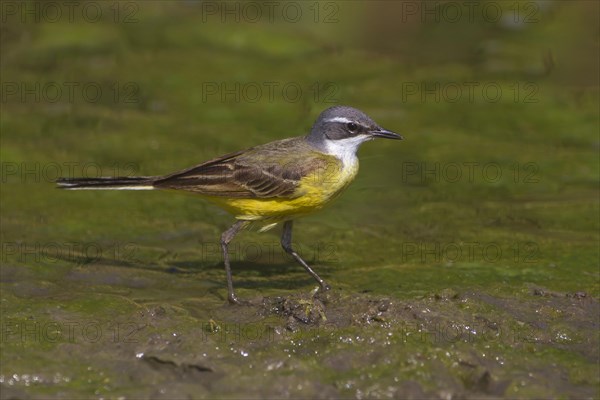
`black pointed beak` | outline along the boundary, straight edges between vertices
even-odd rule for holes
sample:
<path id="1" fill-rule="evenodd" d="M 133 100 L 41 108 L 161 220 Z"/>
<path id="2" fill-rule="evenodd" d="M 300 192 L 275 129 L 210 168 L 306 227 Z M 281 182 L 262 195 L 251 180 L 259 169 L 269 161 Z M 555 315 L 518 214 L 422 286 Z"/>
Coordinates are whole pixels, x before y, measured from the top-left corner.
<path id="1" fill-rule="evenodd" d="M 372 130 L 368 133 L 374 137 L 378 137 L 382 138 L 400 140 L 404 140 L 404 138 L 400 135 L 391 131 L 386 130 L 382 128 Z"/>

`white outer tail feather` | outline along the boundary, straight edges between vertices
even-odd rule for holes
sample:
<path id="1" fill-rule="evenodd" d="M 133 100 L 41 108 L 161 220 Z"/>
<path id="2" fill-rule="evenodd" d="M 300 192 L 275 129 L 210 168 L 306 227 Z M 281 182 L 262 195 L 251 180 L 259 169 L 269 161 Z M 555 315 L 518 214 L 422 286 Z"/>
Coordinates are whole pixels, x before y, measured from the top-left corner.
<path id="1" fill-rule="evenodd" d="M 153 186 L 119 186 L 109 187 L 111 186 L 103 187 L 99 186 L 77 187 L 71 187 L 67 184 L 60 185 L 60 189 L 73 190 L 152 190 L 157 189 Z"/>

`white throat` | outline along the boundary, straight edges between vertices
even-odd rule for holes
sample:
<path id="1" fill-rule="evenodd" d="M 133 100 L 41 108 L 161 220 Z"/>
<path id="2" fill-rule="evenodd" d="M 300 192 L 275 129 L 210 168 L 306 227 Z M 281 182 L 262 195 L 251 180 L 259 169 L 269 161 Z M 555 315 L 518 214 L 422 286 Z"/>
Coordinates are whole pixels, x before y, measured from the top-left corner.
<path id="1" fill-rule="evenodd" d="M 365 135 L 360 135 L 344 139 L 334 140 L 327 139 L 324 141 L 326 153 L 334 156 L 341 160 L 345 168 L 346 167 L 352 167 L 357 163 L 358 159 L 356 155 L 359 146 L 364 142 L 372 139 L 372 137 Z"/>

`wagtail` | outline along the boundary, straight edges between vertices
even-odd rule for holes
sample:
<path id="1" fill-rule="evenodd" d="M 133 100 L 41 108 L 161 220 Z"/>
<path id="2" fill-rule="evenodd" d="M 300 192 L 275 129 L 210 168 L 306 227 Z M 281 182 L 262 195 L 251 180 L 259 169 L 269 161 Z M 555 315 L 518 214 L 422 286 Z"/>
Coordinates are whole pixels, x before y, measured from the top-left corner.
<path id="1" fill-rule="evenodd" d="M 359 164 L 356 153 L 361 143 L 377 138 L 402 140 L 402 136 L 382 128 L 361 110 L 345 106 L 335 106 L 322 111 L 308 135 L 280 140 L 225 155 L 184 170 L 163 176 L 129 177 L 61 178 L 56 181 L 62 189 L 139 190 L 172 189 L 196 193 L 215 203 L 234 215 L 237 221 L 221 235 L 221 244 L 227 280 L 229 302 L 239 304 L 239 300 L 234 291 L 228 252 L 228 245 L 238 232 L 254 222 L 262 225 L 261 232 L 283 222 L 281 245 L 319 284 L 322 290 L 328 290 L 330 286 L 292 249 L 292 228 L 294 219 L 322 208 L 341 193 L 355 179 Z"/>

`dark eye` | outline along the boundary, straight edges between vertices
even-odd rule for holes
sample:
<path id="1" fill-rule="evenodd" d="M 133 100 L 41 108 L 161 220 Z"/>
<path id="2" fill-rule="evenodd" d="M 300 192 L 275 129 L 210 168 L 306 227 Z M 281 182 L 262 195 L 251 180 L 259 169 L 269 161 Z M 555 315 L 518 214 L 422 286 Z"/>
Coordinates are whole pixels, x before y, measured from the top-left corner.
<path id="1" fill-rule="evenodd" d="M 357 124 L 350 122 L 351 123 L 347 123 L 347 129 L 352 132 L 355 132 L 358 128 Z"/>

